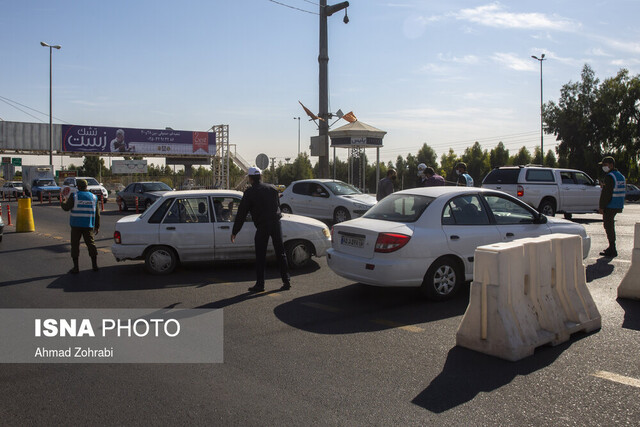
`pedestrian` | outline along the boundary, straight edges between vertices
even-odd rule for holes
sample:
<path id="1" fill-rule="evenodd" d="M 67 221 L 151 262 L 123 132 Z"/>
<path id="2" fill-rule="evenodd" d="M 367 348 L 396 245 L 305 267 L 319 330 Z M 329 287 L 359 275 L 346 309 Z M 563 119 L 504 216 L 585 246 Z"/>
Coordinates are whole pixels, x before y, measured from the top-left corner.
<path id="1" fill-rule="evenodd" d="M 456 174 L 458 175 L 457 184 L 458 186 L 462 186 L 473 187 L 474 185 L 474 181 L 472 177 L 467 173 L 467 165 L 463 162 L 459 162 L 456 166 Z"/>
<path id="2" fill-rule="evenodd" d="M 264 292 L 265 280 L 266 255 L 269 238 L 271 239 L 279 265 L 283 284 L 280 290 L 289 290 L 291 287 L 286 255 L 282 237 L 281 220 L 282 215 L 280 210 L 279 193 L 275 186 L 261 182 L 261 170 L 256 167 L 250 167 L 248 173 L 248 178 L 250 182 L 250 186 L 245 192 L 239 205 L 231 236 L 231 242 L 235 244 L 235 238 L 240 231 L 246 219 L 248 213 L 251 213 L 252 220 L 256 228 L 254 240 L 256 261 L 256 282 L 254 286 L 249 288 L 249 292 Z"/>
<path id="3" fill-rule="evenodd" d="M 434 169 L 432 167 L 428 167 L 424 170 L 425 180 L 423 183 L 423 187 L 440 186 L 445 186 L 445 179 L 441 176 L 435 173 Z"/>
<path id="4" fill-rule="evenodd" d="M 394 192 L 394 183 L 397 178 L 397 173 L 395 169 L 389 168 L 387 171 L 386 177 L 380 180 L 378 184 L 378 188 L 376 197 L 377 201 L 379 201 Z"/>
<path id="5" fill-rule="evenodd" d="M 615 224 L 614 219 L 617 213 L 621 213 L 623 209 L 624 205 L 626 187 L 625 178 L 615 167 L 615 162 L 613 157 L 607 156 L 599 163 L 602 169 L 605 174 L 604 181 L 599 201 L 599 213 L 603 215 L 603 223 L 609 244 L 608 248 L 601 252 L 600 255 L 606 257 L 617 257 L 616 243 Z"/>
<path id="6" fill-rule="evenodd" d="M 424 172 L 427 166 L 423 163 L 420 163 L 417 168 L 417 175 L 415 187 L 422 187 L 424 186 L 424 182 L 426 179 Z"/>
<path id="7" fill-rule="evenodd" d="M 79 257 L 80 238 L 83 238 L 88 250 L 92 263 L 92 268 L 94 272 L 98 272 L 97 259 L 97 249 L 94 240 L 94 236 L 98 234 L 100 226 L 100 213 L 96 196 L 87 190 L 87 181 L 83 179 L 78 179 L 76 183 L 77 188 L 77 192 L 70 194 L 69 198 L 64 201 L 61 198 L 61 207 L 66 211 L 71 211 L 70 217 L 71 235 L 71 255 L 73 262 L 73 267 L 68 273 L 76 275 L 79 271 L 78 261 Z"/>

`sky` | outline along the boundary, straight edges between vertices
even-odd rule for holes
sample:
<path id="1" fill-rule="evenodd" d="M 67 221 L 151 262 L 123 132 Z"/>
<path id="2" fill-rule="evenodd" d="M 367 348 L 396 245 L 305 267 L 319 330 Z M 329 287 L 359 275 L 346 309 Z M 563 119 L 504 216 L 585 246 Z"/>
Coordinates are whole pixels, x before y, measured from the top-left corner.
<path id="1" fill-rule="evenodd" d="M 63 46 L 53 53 L 53 123 L 118 127 L 204 131 L 218 124 L 229 124 L 229 138 L 237 153 L 252 163 L 260 152 L 281 160 L 297 156 L 299 123 L 302 151 L 308 151 L 310 137 L 318 134 L 316 125 L 307 118 L 298 101 L 318 113 L 318 0 L 193 0 L 80 1 L 0 0 L 0 120 L 49 123 L 49 49 L 40 46 L 40 41 Z M 344 10 L 328 19 L 329 49 L 329 111 L 353 111 L 359 120 L 387 132 L 380 154 L 384 162 L 418 151 L 425 142 L 440 156 L 451 148 L 459 155 L 476 141 L 489 150 L 502 141 L 513 155 L 523 145 L 531 151 L 540 144 L 540 63 L 530 56 L 543 54 L 543 102 L 558 101 L 563 84 L 579 81 L 583 66 L 588 63 L 602 82 L 625 67 L 633 75 L 640 74 L 640 2 L 636 0 L 471 1 L 381 0 L 350 0 L 348 25 L 343 23 Z M 544 135 L 544 150 L 557 146 L 554 135 Z M 347 150 L 338 149 L 338 157 L 346 160 Z M 347 124 L 341 119 L 331 129 Z"/>

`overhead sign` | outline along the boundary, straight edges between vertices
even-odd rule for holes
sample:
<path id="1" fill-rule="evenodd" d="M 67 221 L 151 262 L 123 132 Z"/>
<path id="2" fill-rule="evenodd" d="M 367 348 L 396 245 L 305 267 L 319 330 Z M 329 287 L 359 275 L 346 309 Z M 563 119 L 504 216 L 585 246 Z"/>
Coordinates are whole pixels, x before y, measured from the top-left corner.
<path id="1" fill-rule="evenodd" d="M 349 137 L 331 138 L 331 147 L 381 147 L 384 145 L 382 143 L 383 139 L 381 138 L 364 137 L 360 136 L 357 137 L 353 136 Z"/>
<path id="2" fill-rule="evenodd" d="M 164 155 L 168 156 L 177 155 L 181 156 L 188 155 L 216 155 L 216 143 L 215 132 L 202 132 L 171 130 L 163 130 L 105 127 L 69 125 L 62 125 L 62 151 L 69 153 L 117 153 L 121 155 Z"/>
<path id="3" fill-rule="evenodd" d="M 11 160 L 11 164 L 14 166 L 21 166 L 22 164 L 22 158 L 12 158 Z"/>
<path id="4" fill-rule="evenodd" d="M 112 163 L 112 174 L 147 174 L 147 160 L 121 160 L 123 161 L 113 160 Z"/>
<path id="5" fill-rule="evenodd" d="M 11 163 L 11 157 L 2 157 L 1 163 L 3 164 L 7 164 Z"/>

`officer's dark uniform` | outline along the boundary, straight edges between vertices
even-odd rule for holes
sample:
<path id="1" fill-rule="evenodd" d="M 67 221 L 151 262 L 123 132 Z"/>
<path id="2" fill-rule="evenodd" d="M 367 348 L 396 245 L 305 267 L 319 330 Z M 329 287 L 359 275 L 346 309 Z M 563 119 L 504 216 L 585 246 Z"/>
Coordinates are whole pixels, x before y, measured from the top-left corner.
<path id="1" fill-rule="evenodd" d="M 98 272 L 97 259 L 97 249 L 94 240 L 94 229 L 96 234 L 100 226 L 100 213 L 96 196 L 86 190 L 86 181 L 82 184 L 79 179 L 78 186 L 78 192 L 71 194 L 67 200 L 61 203 L 62 208 L 66 211 L 71 211 L 70 219 L 71 233 L 71 255 L 74 267 L 68 272 L 74 274 L 79 272 L 78 262 L 79 252 L 80 238 L 83 237 L 92 261 L 92 269 Z"/>
<path id="2" fill-rule="evenodd" d="M 603 224 L 607 237 L 610 246 L 599 254 L 603 256 L 612 257 L 617 256 L 615 226 L 615 215 L 623 211 L 626 188 L 625 178 L 618 170 L 614 168 L 613 158 L 606 156 L 600 164 L 607 163 L 612 165 L 613 169 L 606 173 L 602 190 L 599 202 L 599 208 L 602 212 L 603 216 Z"/>
<path id="3" fill-rule="evenodd" d="M 246 219 L 248 213 L 251 213 L 252 219 L 256 229 L 255 239 L 256 269 L 256 285 L 248 290 L 255 291 L 264 290 L 266 259 L 266 254 L 269 238 L 271 237 L 280 268 L 283 285 L 282 290 L 290 289 L 290 278 L 285 250 L 282 238 L 282 233 L 280 220 L 281 216 L 279 197 L 279 193 L 273 185 L 262 183 L 258 181 L 246 190 L 240 203 L 234 224 L 232 233 L 233 237 L 240 231 Z"/>

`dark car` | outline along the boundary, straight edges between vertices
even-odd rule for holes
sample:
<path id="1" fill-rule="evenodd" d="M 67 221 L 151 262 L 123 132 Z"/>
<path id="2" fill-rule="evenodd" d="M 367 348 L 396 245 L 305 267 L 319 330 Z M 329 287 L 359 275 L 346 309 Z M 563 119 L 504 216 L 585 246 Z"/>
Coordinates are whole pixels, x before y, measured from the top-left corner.
<path id="1" fill-rule="evenodd" d="M 640 198 L 640 189 L 636 186 L 631 184 L 627 184 L 626 186 L 626 190 L 625 199 L 628 201 L 638 201 Z"/>
<path id="2" fill-rule="evenodd" d="M 163 182 L 136 182 L 130 184 L 123 190 L 117 193 L 116 201 L 120 206 L 123 211 L 136 208 L 136 197 L 139 209 L 146 209 L 150 206 L 163 194 L 168 191 L 173 191 L 173 189 Z"/>
<path id="3" fill-rule="evenodd" d="M 0 242 L 2 242 L 3 234 L 4 224 L 1 214 L 0 216 Z M 0 206 L 0 213 L 1 211 L 1 204 Z"/>

